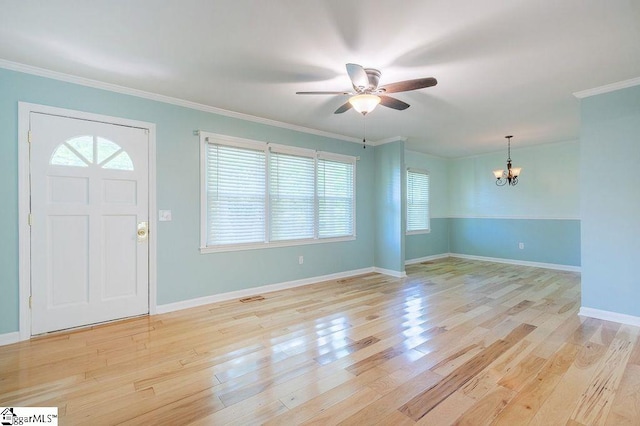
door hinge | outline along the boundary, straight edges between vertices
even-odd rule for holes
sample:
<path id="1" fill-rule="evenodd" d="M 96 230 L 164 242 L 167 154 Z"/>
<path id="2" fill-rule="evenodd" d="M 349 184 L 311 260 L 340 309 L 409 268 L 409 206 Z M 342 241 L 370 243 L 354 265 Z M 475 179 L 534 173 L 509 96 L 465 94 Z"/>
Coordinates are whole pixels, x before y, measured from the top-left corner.
<path id="1" fill-rule="evenodd" d="M 30 212 L 28 215 L 28 225 L 31 226 L 32 224 L 32 215 Z"/>
<path id="2" fill-rule="evenodd" d="M 33 308 L 32 307 L 32 296 L 29 296 L 29 309 Z"/>
<path id="3" fill-rule="evenodd" d="M 28 132 L 28 143 L 31 143 L 32 139 L 32 133 L 30 129 Z"/>

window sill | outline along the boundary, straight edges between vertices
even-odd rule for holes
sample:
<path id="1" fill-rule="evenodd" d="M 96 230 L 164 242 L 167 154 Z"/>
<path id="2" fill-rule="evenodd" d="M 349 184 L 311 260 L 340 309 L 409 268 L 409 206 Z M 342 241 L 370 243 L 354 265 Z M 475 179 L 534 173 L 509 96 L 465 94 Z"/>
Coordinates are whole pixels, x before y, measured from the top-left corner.
<path id="1" fill-rule="evenodd" d="M 428 229 L 424 230 L 408 231 L 407 230 L 406 235 L 413 235 L 428 234 L 430 233 L 430 229 Z"/>
<path id="2" fill-rule="evenodd" d="M 327 238 L 317 239 L 307 239 L 301 240 L 283 241 L 264 243 L 257 243 L 241 244 L 218 246 L 220 247 L 212 246 L 200 247 L 200 254 L 227 252 L 274 248 L 326 243 L 343 242 L 356 240 L 356 236 L 348 236 L 346 237 Z"/>

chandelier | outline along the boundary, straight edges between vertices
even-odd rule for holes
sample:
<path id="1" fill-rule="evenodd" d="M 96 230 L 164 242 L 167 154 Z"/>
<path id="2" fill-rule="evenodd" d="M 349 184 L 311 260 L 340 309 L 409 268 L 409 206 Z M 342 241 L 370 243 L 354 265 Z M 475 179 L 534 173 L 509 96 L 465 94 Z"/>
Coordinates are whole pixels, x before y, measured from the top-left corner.
<path id="1" fill-rule="evenodd" d="M 507 170 L 499 169 L 493 171 L 493 173 L 496 178 L 496 185 L 503 186 L 508 183 L 511 186 L 515 186 L 518 182 L 518 177 L 522 169 L 521 167 L 512 167 L 510 155 L 510 141 L 513 136 L 509 135 L 504 137 L 508 139 L 508 149 Z"/>

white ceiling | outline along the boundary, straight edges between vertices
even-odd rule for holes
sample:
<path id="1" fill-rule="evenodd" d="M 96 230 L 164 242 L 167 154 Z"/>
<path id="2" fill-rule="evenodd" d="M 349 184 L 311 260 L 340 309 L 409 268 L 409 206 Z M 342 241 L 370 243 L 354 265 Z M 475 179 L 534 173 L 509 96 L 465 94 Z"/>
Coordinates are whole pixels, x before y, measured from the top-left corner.
<path id="1" fill-rule="evenodd" d="M 397 136 L 407 137 L 407 148 L 449 158 L 505 149 L 504 134 L 514 134 L 513 147 L 575 139 L 579 138 L 579 102 L 572 93 L 640 77 L 640 0 L 371 0 L 367 1 L 271 0 L 48 0 L 0 0 L 0 59 L 178 98 L 219 108 L 361 139 L 364 119 L 352 110 L 336 116 L 332 112 L 347 99 L 343 96 L 296 96 L 295 91 L 351 90 L 345 67 L 347 61 L 382 70 L 381 85 L 400 80 L 434 76 L 439 82 L 435 87 L 394 95 L 412 106 L 404 112 L 378 106 L 366 119 L 367 140 L 375 141 Z"/>

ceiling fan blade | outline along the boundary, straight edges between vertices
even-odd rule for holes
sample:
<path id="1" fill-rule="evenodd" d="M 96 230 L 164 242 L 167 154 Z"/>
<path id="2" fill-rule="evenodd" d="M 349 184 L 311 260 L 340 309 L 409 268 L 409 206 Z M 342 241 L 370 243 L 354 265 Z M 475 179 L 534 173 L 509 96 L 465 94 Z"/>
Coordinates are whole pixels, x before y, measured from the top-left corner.
<path id="1" fill-rule="evenodd" d="M 352 106 L 350 102 L 346 102 L 346 103 L 340 106 L 334 113 L 335 114 L 340 114 L 345 112 L 352 108 Z"/>
<path id="2" fill-rule="evenodd" d="M 387 107 L 398 110 L 403 110 L 408 109 L 410 105 L 402 101 L 392 97 L 388 96 L 380 96 L 381 100 L 380 104 Z"/>
<path id="3" fill-rule="evenodd" d="M 369 86 L 369 80 L 367 75 L 364 69 L 361 65 L 349 63 L 346 66 L 347 72 L 351 80 L 353 85 L 359 92 L 365 89 Z"/>
<path id="4" fill-rule="evenodd" d="M 351 92 L 341 91 L 299 91 L 301 92 L 296 92 L 296 94 L 307 95 L 352 95 L 352 93 Z"/>
<path id="5" fill-rule="evenodd" d="M 378 89 L 387 93 L 393 93 L 416 90 L 437 85 L 437 80 L 432 77 L 424 78 L 409 80 L 393 83 L 388 84 Z"/>

